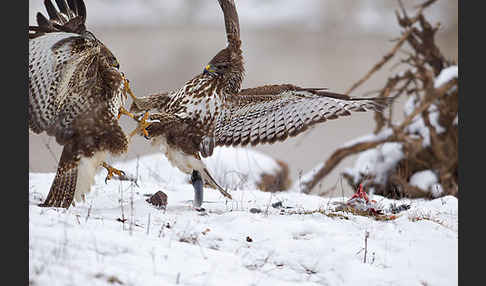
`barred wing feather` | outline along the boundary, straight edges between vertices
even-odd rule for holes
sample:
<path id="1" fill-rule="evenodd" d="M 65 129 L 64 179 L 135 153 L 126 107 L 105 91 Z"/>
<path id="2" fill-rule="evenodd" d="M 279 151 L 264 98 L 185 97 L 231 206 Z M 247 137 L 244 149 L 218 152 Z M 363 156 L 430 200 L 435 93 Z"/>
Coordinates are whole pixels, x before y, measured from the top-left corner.
<path id="1" fill-rule="evenodd" d="M 238 94 L 227 97 L 228 108 L 223 111 L 217 120 L 215 131 L 215 137 L 216 145 L 236 146 L 255 145 L 265 143 L 272 143 L 285 140 L 286 138 L 298 135 L 314 124 L 349 115 L 353 112 L 374 111 L 381 112 L 390 102 L 390 98 L 350 98 L 346 96 L 327 92 L 320 89 L 306 89 L 293 86 L 289 87 L 283 86 L 262 87 L 251 89 L 243 90 Z"/>

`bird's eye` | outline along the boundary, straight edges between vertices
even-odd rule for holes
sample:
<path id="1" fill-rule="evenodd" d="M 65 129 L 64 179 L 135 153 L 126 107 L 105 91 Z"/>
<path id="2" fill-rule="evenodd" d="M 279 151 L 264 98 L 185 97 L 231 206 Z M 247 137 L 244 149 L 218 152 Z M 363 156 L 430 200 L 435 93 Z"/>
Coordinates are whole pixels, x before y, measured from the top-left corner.
<path id="1" fill-rule="evenodd" d="M 207 65 L 206 65 L 203 71 L 203 74 L 210 74 L 215 73 L 215 70 L 213 66 L 209 64 Z"/>

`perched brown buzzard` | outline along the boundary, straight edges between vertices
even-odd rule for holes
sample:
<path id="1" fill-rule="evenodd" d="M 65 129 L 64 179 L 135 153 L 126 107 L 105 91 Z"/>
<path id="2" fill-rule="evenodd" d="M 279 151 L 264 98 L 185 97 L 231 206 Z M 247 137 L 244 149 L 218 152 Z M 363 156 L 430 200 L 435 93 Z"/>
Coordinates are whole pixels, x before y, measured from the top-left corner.
<path id="1" fill-rule="evenodd" d="M 119 63 L 109 49 L 85 28 L 86 8 L 83 0 L 56 0 L 59 12 L 50 0 L 44 0 L 49 19 L 39 12 L 37 16 L 37 26 L 29 26 L 29 99 L 28 103 L 29 119 L 29 129 L 36 133 L 46 132 L 49 136 L 54 136 L 56 140 L 63 148 L 56 175 L 45 202 L 40 205 L 69 208 L 74 198 L 78 201 L 89 191 L 93 182 L 96 168 L 101 165 L 108 169 L 108 180 L 113 174 L 122 175 L 122 172 L 113 168 L 104 162 L 107 153 L 116 155 L 127 151 L 128 139 L 116 121 L 122 113 L 128 113 L 123 107 L 127 99 L 128 83 L 119 69 Z"/>
<path id="2" fill-rule="evenodd" d="M 380 98 L 351 98 L 345 95 L 328 92 L 323 89 L 303 88 L 289 84 L 263 86 L 240 90 L 244 74 L 238 14 L 233 0 L 219 0 L 224 16 L 228 45 L 214 56 L 201 73 L 197 75 L 178 90 L 171 92 L 142 97 L 134 100 L 130 111 L 137 113 L 149 111 L 151 124 L 147 129 L 152 143 L 160 146 L 170 162 L 184 172 L 190 174 L 195 191 L 194 207 L 199 208 L 202 202 L 202 187 L 201 178 L 229 198 L 232 198 L 224 189 L 217 184 L 208 171 L 200 156 L 206 157 L 211 155 L 215 146 L 243 146 L 250 144 L 273 143 L 301 133 L 313 124 L 351 114 L 350 111 L 365 111 L 372 110 L 381 112 L 388 105 L 388 99 Z"/>

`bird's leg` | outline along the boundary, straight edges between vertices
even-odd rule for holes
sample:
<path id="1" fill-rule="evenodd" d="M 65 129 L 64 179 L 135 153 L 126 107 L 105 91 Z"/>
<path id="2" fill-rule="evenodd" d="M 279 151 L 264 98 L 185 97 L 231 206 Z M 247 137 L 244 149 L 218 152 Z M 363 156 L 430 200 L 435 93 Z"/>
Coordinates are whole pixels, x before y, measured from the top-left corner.
<path id="1" fill-rule="evenodd" d="M 132 137 L 140 131 L 142 131 L 144 135 L 148 138 L 149 135 L 147 130 L 145 129 L 151 124 L 145 121 L 149 118 L 149 115 L 147 111 L 142 118 L 140 120 L 136 118 L 134 114 L 129 112 L 125 108 L 121 107 L 120 112 L 129 116 L 135 120 L 139 123 L 136 129 L 135 129 L 131 132 L 129 137 L 131 138 Z M 124 77 L 123 76 L 125 92 L 128 93 L 134 102 L 138 100 L 139 99 L 135 96 L 130 87 L 129 80 Z M 119 113 L 119 117 L 121 116 Z"/>
<path id="2" fill-rule="evenodd" d="M 201 207 L 203 200 L 203 181 L 201 175 L 197 170 L 193 170 L 191 177 L 191 182 L 193 186 L 194 190 L 194 197 L 193 206 L 196 210 L 200 211 L 205 209 Z"/>
<path id="3" fill-rule="evenodd" d="M 129 94 L 135 102 L 137 99 L 130 88 L 128 79 L 126 79 L 123 75 L 124 85 L 124 92 Z M 120 119 L 121 115 L 125 114 L 126 115 L 136 120 L 135 117 L 135 115 L 127 110 L 122 106 L 123 107 L 120 107 L 118 115 L 118 119 Z"/>
<path id="4" fill-rule="evenodd" d="M 115 168 L 111 166 L 105 162 L 102 162 L 102 167 L 106 168 L 108 172 L 108 173 L 105 179 L 105 183 L 112 178 L 115 173 L 118 176 L 123 177 L 121 176 L 125 177 L 125 172 L 122 171 Z"/>
<path id="5" fill-rule="evenodd" d="M 147 130 L 146 129 L 151 123 L 146 121 L 149 117 L 149 115 L 148 110 L 141 119 L 135 119 L 137 118 L 133 117 L 138 123 L 138 126 L 131 132 L 129 136 L 130 138 L 132 137 L 140 131 L 142 131 L 145 136 L 146 137 L 150 136 L 149 135 Z"/>
<path id="6" fill-rule="evenodd" d="M 350 199 L 350 200 L 352 199 L 359 198 L 364 199 L 366 203 L 370 202 L 377 202 L 369 199 L 366 193 L 363 188 L 363 186 L 364 185 L 360 184 L 357 191 Z"/>
<path id="7" fill-rule="evenodd" d="M 147 111 L 142 118 L 143 119 L 137 119 L 136 116 L 128 111 L 122 106 L 119 110 L 118 117 L 117 119 L 120 119 L 121 115 L 124 114 L 130 117 L 136 121 L 138 122 L 138 126 L 131 132 L 129 138 L 131 138 L 141 130 L 147 139 L 149 135 L 147 130 L 145 129 L 151 124 L 145 121 L 147 120 L 149 115 Z"/>
<path id="8" fill-rule="evenodd" d="M 119 118 L 124 114 L 132 118 L 133 119 L 135 119 L 135 115 L 131 113 L 122 106 L 119 110 L 117 119 L 121 119 Z"/>
<path id="9" fill-rule="evenodd" d="M 137 98 L 134 94 L 130 88 L 129 81 L 124 77 L 123 76 L 124 82 L 124 84 L 125 92 L 129 94 L 130 96 L 134 101 L 138 99 Z"/>

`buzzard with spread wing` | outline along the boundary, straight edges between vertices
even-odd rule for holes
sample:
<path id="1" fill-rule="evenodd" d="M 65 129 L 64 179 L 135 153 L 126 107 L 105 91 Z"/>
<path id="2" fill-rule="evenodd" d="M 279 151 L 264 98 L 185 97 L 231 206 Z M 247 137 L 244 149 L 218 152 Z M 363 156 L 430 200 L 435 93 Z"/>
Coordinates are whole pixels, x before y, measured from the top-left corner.
<path id="1" fill-rule="evenodd" d="M 328 92 L 324 89 L 303 88 L 289 84 L 275 85 L 268 85 L 247 89 L 241 89 L 244 73 L 238 14 L 233 0 L 219 0 L 224 16 L 228 46 L 214 56 L 201 73 L 197 75 L 178 90 L 168 93 L 156 94 L 135 99 L 130 110 L 135 113 L 149 112 L 150 125 L 147 129 L 152 143 L 160 146 L 170 162 L 184 172 L 190 174 L 195 191 L 194 206 L 199 209 L 203 200 L 201 178 L 227 197 L 232 198 L 211 176 L 201 158 L 212 155 L 214 146 L 243 146 L 282 141 L 289 137 L 298 135 L 314 124 L 344 116 L 350 115 L 352 111 L 374 111 L 381 112 L 389 103 L 389 98 L 351 98 L 346 95 Z"/>
<path id="2" fill-rule="evenodd" d="M 89 192 L 94 179 L 96 168 L 100 165 L 108 169 L 108 180 L 115 174 L 124 175 L 121 171 L 113 168 L 104 162 L 107 154 L 117 155 L 126 152 L 128 145 L 128 138 L 117 123 L 121 113 L 129 114 L 123 107 L 127 100 L 127 92 L 132 95 L 127 81 L 119 70 L 119 63 L 111 51 L 90 32 L 85 29 L 86 8 L 83 0 L 56 0 L 59 12 L 50 0 L 44 0 L 49 19 L 41 13 L 37 14 L 37 26 L 29 26 L 29 80 L 28 119 L 29 129 L 35 133 L 45 132 L 56 139 L 63 148 L 56 175 L 47 197 L 41 206 L 69 207 L 75 198 L 77 202 L 84 198 L 84 194 Z"/>

